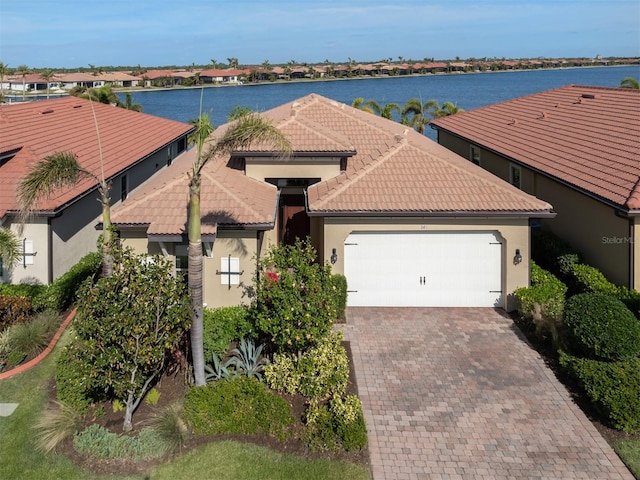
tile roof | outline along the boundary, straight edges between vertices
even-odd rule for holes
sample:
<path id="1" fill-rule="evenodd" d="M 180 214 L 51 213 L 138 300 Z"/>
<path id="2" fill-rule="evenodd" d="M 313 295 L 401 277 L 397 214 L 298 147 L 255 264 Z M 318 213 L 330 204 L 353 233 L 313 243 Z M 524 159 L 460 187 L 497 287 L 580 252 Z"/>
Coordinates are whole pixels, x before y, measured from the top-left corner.
<path id="1" fill-rule="evenodd" d="M 7 213 L 18 209 L 16 194 L 17 186 L 33 164 L 51 154 L 70 151 L 77 155 L 78 160 L 83 167 L 99 176 L 100 172 L 100 157 L 92 107 L 98 124 L 106 178 L 111 178 L 190 131 L 192 126 L 178 122 L 107 105 L 73 97 L 20 103 L 0 106 L 0 219 Z M 42 200 L 37 206 L 39 210 L 56 211 L 97 185 L 93 179 L 84 179 L 72 188 L 59 189 L 49 200 Z"/>
<path id="2" fill-rule="evenodd" d="M 335 178 L 308 187 L 309 214 L 380 215 L 476 215 L 507 214 L 541 216 L 549 214 L 552 206 L 519 190 L 422 135 L 398 123 L 390 121 L 315 94 L 312 94 L 262 113 L 287 135 L 296 156 L 321 152 L 347 158 L 347 169 Z M 201 196 L 202 234 L 215 234 L 217 225 L 238 225 L 266 228 L 274 224 L 278 194 L 276 188 L 246 176 L 229 157 L 218 156 L 204 166 Z M 188 173 L 195 158 L 195 150 L 191 150 L 149 180 L 112 212 L 113 224 L 147 227 L 149 235 L 182 235 L 186 229 L 188 196 Z M 268 145 L 254 145 L 237 155 L 259 154 L 272 151 Z M 212 136 L 222 135 L 228 124 L 215 130 Z"/>
<path id="3" fill-rule="evenodd" d="M 480 108 L 432 121 L 434 127 L 454 134 L 550 176 L 577 189 L 598 197 L 625 210 L 640 210 L 640 90 L 570 85 L 563 87 Z"/>

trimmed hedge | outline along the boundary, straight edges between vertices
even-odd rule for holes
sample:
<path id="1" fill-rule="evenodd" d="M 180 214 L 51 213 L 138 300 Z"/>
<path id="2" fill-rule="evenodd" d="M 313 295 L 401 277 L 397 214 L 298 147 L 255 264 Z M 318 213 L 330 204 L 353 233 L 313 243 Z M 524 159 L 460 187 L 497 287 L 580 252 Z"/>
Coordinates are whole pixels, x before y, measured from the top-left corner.
<path id="1" fill-rule="evenodd" d="M 332 274 L 330 278 L 336 301 L 336 311 L 337 309 L 336 317 L 341 320 L 345 319 L 345 315 L 347 302 L 347 280 L 345 275 L 339 274 Z"/>
<path id="2" fill-rule="evenodd" d="M 640 359 L 636 358 L 620 362 L 606 362 L 588 359 L 578 358 L 561 351 L 560 356 L 560 365 L 564 368 L 578 381 L 589 397 L 597 411 L 615 428 L 630 433 L 640 432 Z"/>
<path id="3" fill-rule="evenodd" d="M 534 261 L 531 261 L 530 267 L 531 287 L 524 287 L 516 290 L 515 294 L 519 301 L 518 313 L 524 318 L 531 321 L 536 321 L 538 316 L 554 319 L 560 319 L 562 315 L 567 287 L 554 275 L 538 266 Z"/>
<path id="4" fill-rule="evenodd" d="M 620 301 L 610 296 L 597 293 L 584 293 L 573 296 L 566 302 L 564 312 L 564 327 L 563 332 L 564 340 L 571 350 L 585 357 L 607 360 L 625 360 L 640 356 L 640 323 L 626 306 Z"/>
<path id="5" fill-rule="evenodd" d="M 54 309 L 58 311 L 63 311 L 68 308 L 75 302 L 80 285 L 88 278 L 95 278 L 100 273 L 102 262 L 102 254 L 99 252 L 91 252 L 85 256 L 67 272 L 54 281 L 48 288 L 44 299 L 45 307 Z"/>
<path id="6" fill-rule="evenodd" d="M 282 440 L 290 434 L 290 429 L 295 420 L 292 415 L 290 406 L 286 401 L 275 393 L 267 390 L 265 386 L 256 379 L 245 377 L 236 377 L 232 379 L 225 379 L 210 383 L 201 387 L 193 387 L 188 391 L 184 409 L 184 418 L 192 427 L 195 434 L 247 434 L 266 433 L 277 437 Z"/>

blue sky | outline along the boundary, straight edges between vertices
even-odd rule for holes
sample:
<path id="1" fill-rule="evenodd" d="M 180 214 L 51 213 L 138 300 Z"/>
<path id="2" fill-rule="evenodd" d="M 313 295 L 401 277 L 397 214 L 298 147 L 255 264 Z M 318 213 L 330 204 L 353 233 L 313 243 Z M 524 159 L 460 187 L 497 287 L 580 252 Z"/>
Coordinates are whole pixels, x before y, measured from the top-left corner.
<path id="1" fill-rule="evenodd" d="M 31 68 L 136 65 L 149 66 L 207 64 L 213 59 L 225 63 L 229 57 L 238 58 L 240 64 L 285 63 L 290 61 L 320 63 L 326 59 L 336 62 L 352 59 L 361 62 L 403 58 L 418 60 L 432 57 L 438 59 L 496 57 L 500 58 L 549 57 L 640 56 L 640 0 L 406 0 L 389 1 L 367 0 L 112 0 L 101 2 L 82 0 L 0 0 L 0 61 L 12 68 L 24 64 Z"/>

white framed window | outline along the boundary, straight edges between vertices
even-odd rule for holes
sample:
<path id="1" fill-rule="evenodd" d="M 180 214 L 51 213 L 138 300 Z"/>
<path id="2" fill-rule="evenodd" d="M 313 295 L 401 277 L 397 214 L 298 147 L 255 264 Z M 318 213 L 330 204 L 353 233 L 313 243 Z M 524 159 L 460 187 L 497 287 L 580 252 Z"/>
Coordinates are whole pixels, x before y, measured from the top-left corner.
<path id="1" fill-rule="evenodd" d="M 240 281 L 240 266 L 239 257 L 234 257 L 228 256 L 226 257 L 221 257 L 220 272 L 220 281 L 221 285 L 226 285 L 230 287 L 232 285 L 239 285 Z"/>
<path id="2" fill-rule="evenodd" d="M 513 164 L 510 164 L 510 183 L 514 186 L 520 189 L 521 189 L 521 167 Z"/>
<path id="3" fill-rule="evenodd" d="M 481 151 L 479 147 L 475 146 L 471 145 L 473 146 L 470 146 L 470 153 L 469 160 L 473 163 L 477 165 L 481 165 Z"/>

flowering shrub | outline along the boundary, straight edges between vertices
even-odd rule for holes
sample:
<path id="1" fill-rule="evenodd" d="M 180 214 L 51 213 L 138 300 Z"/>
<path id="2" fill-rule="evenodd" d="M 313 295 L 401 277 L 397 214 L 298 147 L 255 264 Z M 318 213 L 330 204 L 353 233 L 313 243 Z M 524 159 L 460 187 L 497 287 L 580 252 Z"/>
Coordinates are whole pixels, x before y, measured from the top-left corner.
<path id="1" fill-rule="evenodd" d="M 260 262 L 259 275 L 255 280 L 256 290 L 252 311 L 256 326 L 280 351 L 301 352 L 312 347 L 331 330 L 332 325 L 337 316 L 337 304 L 331 279 L 331 271 L 328 265 L 323 267 L 316 262 L 316 250 L 307 242 L 298 241 L 292 246 L 284 245 L 272 248 Z"/>

